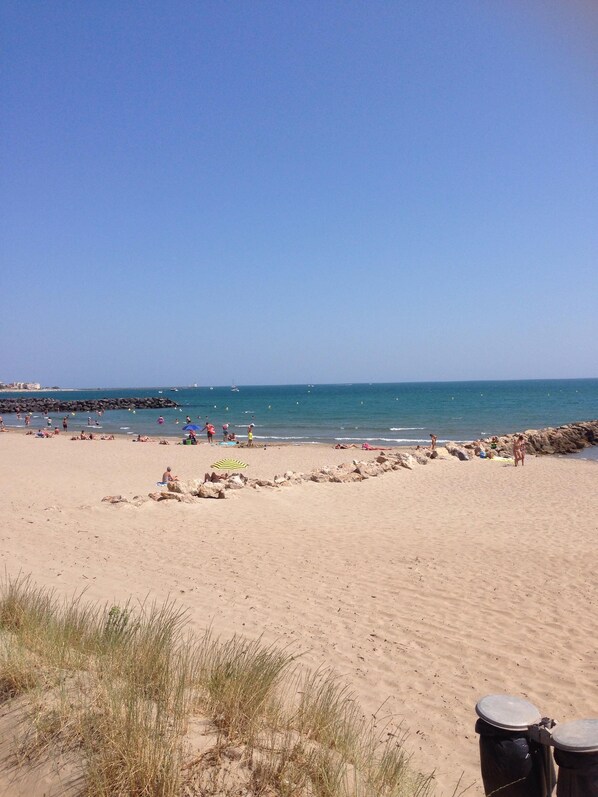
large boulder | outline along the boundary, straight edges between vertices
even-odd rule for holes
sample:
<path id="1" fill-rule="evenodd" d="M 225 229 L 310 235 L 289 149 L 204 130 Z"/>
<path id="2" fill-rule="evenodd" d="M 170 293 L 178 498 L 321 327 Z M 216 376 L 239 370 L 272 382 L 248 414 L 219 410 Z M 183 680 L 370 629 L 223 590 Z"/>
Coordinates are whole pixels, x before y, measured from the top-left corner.
<path id="1" fill-rule="evenodd" d="M 469 461 L 471 458 L 471 454 L 462 446 L 450 442 L 445 444 L 446 449 L 448 453 L 462 461 Z"/>
<path id="2" fill-rule="evenodd" d="M 417 461 L 414 456 L 408 453 L 398 453 L 397 456 L 397 460 L 401 467 L 408 469 L 413 469 L 417 463 Z"/>
<path id="3" fill-rule="evenodd" d="M 203 482 L 197 478 L 185 481 L 182 480 L 170 482 L 167 485 L 168 491 L 179 494 L 188 494 L 193 496 L 197 496 L 201 485 Z"/>
<path id="4" fill-rule="evenodd" d="M 207 482 L 200 485 L 198 492 L 198 496 L 201 498 L 205 498 L 226 499 L 226 491 L 223 483 L 217 483 Z"/>

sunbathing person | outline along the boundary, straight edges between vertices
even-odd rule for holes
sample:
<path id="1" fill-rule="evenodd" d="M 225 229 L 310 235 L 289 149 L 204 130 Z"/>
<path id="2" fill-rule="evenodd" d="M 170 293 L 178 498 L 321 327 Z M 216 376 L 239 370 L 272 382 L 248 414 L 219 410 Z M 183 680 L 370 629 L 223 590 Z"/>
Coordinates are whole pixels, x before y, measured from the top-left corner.
<path id="1" fill-rule="evenodd" d="M 336 449 L 343 449 L 341 450 L 354 448 L 356 449 L 360 447 L 356 444 L 344 444 L 338 443 L 333 447 Z"/>
<path id="2" fill-rule="evenodd" d="M 229 478 L 229 473 L 217 473 L 213 471 L 212 473 L 206 473 L 204 477 L 204 483 L 210 482 L 215 483 L 225 481 Z"/>
<path id="3" fill-rule="evenodd" d="M 170 465 L 163 474 L 161 482 L 166 484 L 172 482 L 178 481 L 179 477 L 172 474 Z"/>
<path id="4" fill-rule="evenodd" d="M 390 450 L 390 448 L 388 447 L 378 447 L 370 445 L 368 442 L 364 442 L 361 446 L 362 450 L 371 451 L 381 451 Z"/>

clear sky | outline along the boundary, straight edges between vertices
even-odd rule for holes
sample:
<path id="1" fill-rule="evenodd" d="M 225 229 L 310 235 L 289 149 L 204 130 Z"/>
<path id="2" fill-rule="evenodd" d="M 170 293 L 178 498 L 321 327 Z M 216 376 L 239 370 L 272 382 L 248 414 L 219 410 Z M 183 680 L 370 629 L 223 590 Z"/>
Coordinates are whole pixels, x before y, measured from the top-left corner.
<path id="1" fill-rule="evenodd" d="M 4 0 L 0 7 L 1 83 L 0 380 L 32 380 L 65 386 L 118 386 L 470 379 L 598 376 L 598 4 L 593 0 L 401 0 L 169 2 Z"/>

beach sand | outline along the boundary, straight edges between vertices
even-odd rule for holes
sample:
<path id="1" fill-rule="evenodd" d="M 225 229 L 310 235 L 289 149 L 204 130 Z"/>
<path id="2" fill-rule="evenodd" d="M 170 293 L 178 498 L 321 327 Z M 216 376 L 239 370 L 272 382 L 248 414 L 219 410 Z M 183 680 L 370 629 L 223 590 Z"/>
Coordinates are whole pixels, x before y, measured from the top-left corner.
<path id="1" fill-rule="evenodd" d="M 6 480 L 0 496 L 2 569 L 15 576 L 20 571 L 66 595 L 84 588 L 89 599 L 119 603 L 131 596 L 177 597 L 199 631 L 210 625 L 224 637 L 236 632 L 296 646 L 309 666 L 330 666 L 353 686 L 366 712 L 403 719 L 414 764 L 423 771 L 436 770 L 439 794 L 450 795 L 462 772 L 462 785 L 475 784 L 466 795 L 481 795 L 474 707 L 480 695 L 499 692 L 526 696 L 545 714 L 564 720 L 598 716 L 598 584 L 598 465 L 590 462 L 528 457 L 524 468 L 491 461 L 460 462 L 451 457 L 353 484 L 303 484 L 278 490 L 238 491 L 227 501 L 205 500 L 193 505 L 149 502 L 139 507 L 101 503 L 106 494 L 147 495 L 168 465 L 183 478 L 201 477 L 215 459 L 234 455 L 249 463 L 248 475 L 265 476 L 345 461 L 373 459 L 377 454 L 322 446 L 290 446 L 234 450 L 216 447 L 137 444 L 129 440 L 73 442 L 66 437 L 44 440 L 13 433 L 0 435 L 0 456 Z"/>

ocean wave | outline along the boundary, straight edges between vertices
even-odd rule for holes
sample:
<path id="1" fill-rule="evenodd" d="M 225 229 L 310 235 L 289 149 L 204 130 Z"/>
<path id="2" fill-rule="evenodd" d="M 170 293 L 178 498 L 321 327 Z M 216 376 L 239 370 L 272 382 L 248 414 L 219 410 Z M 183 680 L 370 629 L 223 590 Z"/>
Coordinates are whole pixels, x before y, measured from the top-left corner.
<path id="1" fill-rule="evenodd" d="M 423 430 L 426 428 L 424 427 L 392 427 L 388 430 L 391 431 L 398 431 L 417 430 Z"/>
<path id="2" fill-rule="evenodd" d="M 393 442 L 410 443 L 417 444 L 430 442 L 425 439 L 403 438 L 370 437 L 335 437 L 334 440 L 341 442 L 366 442 L 370 443 L 379 442 Z"/>
<path id="3" fill-rule="evenodd" d="M 254 435 L 254 439 L 271 440 L 307 440 L 308 438 L 301 436 L 264 436 Z"/>
<path id="4" fill-rule="evenodd" d="M 376 442 L 392 442 L 399 443 L 420 444 L 424 443 L 429 444 L 429 439 L 405 438 L 367 437 L 369 438 L 347 437 L 335 437 L 334 440 L 341 442 L 345 441 L 352 442 L 367 442 L 371 443 Z M 438 439 L 437 442 L 442 444 L 449 442 L 453 443 L 462 442 L 460 441 L 449 439 Z"/>

